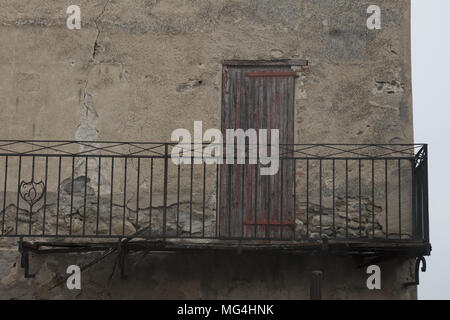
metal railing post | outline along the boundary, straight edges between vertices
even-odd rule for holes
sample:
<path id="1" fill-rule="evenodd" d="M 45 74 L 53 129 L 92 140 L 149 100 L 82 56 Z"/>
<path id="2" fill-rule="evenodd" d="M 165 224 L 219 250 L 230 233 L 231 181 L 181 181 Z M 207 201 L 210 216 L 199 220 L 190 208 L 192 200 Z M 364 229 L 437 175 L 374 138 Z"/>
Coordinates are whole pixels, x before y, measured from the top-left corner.
<path id="1" fill-rule="evenodd" d="M 423 176 L 423 206 L 422 204 L 423 210 L 423 215 L 424 223 L 423 221 L 424 227 L 424 240 L 428 243 L 430 242 L 429 231 L 429 213 L 428 192 L 428 145 L 424 145 Z"/>
<path id="2" fill-rule="evenodd" d="M 168 157 L 169 159 L 168 150 L 168 145 L 166 142 L 165 146 L 164 157 L 164 181 L 163 202 L 163 235 L 165 238 L 166 234 L 166 225 L 167 221 L 166 217 L 167 213 L 167 202 L 168 182 Z"/>
<path id="3" fill-rule="evenodd" d="M 312 271 L 311 276 L 310 298 L 312 300 L 322 300 L 322 286 L 323 272 L 321 271 Z"/>
<path id="4" fill-rule="evenodd" d="M 414 158 L 412 161 L 411 159 L 412 173 L 412 182 L 411 184 L 412 188 L 411 192 L 412 192 L 411 198 L 412 202 L 412 224 L 413 238 L 417 240 L 419 237 L 417 226 L 418 215 L 417 204 L 417 188 L 416 167 L 416 162 Z"/>

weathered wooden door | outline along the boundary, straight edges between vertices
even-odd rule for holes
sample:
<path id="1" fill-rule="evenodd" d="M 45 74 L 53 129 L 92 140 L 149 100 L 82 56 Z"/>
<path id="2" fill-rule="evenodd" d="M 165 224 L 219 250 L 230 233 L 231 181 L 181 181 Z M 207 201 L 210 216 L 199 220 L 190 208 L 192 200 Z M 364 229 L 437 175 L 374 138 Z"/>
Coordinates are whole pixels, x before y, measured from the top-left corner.
<path id="1" fill-rule="evenodd" d="M 295 164 L 293 160 L 287 158 L 292 157 L 292 145 L 294 141 L 294 89 L 295 73 L 288 67 L 224 67 L 223 76 L 222 105 L 222 129 L 226 145 L 226 129 L 268 129 L 268 143 L 270 143 L 270 129 L 279 129 L 280 157 L 278 174 L 270 176 L 264 176 L 260 174 L 261 165 L 258 158 L 258 164 L 232 165 L 222 165 L 220 169 L 220 238 L 292 239 L 294 234 L 294 200 Z M 255 147 L 249 145 L 246 149 Z"/>

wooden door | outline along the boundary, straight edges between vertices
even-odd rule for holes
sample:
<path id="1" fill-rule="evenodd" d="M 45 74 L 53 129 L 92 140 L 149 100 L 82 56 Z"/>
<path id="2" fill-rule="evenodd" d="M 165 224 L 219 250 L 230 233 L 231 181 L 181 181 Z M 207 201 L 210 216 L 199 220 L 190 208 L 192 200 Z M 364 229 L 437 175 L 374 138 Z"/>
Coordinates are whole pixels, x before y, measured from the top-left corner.
<path id="1" fill-rule="evenodd" d="M 270 143 L 270 129 L 279 129 L 280 157 L 278 174 L 270 176 L 264 176 L 260 174 L 260 167 L 259 158 L 257 165 L 236 165 L 222 165 L 220 169 L 220 192 L 219 196 L 220 232 L 220 238 L 292 239 L 294 234 L 294 201 L 295 163 L 291 159 L 294 140 L 294 89 L 295 73 L 288 67 L 224 67 L 223 78 L 222 103 L 222 130 L 226 144 L 226 129 L 268 129 L 268 143 Z"/>

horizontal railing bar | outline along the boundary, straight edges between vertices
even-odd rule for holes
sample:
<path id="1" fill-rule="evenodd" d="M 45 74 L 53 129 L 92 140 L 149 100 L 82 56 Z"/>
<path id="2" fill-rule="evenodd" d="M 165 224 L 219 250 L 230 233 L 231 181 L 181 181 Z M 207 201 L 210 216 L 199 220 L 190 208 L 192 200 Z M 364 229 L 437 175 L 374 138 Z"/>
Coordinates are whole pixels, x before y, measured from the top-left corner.
<path id="1" fill-rule="evenodd" d="M 0 157 L 2 156 L 17 157 L 19 156 L 24 157 L 49 157 L 76 158 L 87 158 L 85 157 L 94 158 L 159 158 L 163 159 L 169 157 L 170 159 L 170 156 L 150 156 L 152 155 L 144 156 L 146 155 L 141 156 L 119 155 L 100 155 L 96 154 L 90 155 L 86 154 L 74 155 L 68 155 L 51 153 L 39 154 L 35 154 L 7 153 L 0 153 Z"/>
<path id="2" fill-rule="evenodd" d="M 323 243 L 324 241 L 320 239 L 316 239 L 306 238 L 307 237 L 286 240 L 279 237 L 272 237 L 269 239 L 266 237 L 232 237 L 222 238 L 211 236 L 167 236 L 163 237 L 153 236 L 150 237 L 146 236 L 139 236 L 132 239 L 145 239 L 152 240 L 156 239 L 167 240 L 202 240 L 231 241 L 280 241 L 286 243 Z M 0 235 L 0 238 L 19 238 L 54 239 L 52 238 L 60 239 L 62 238 L 66 240 L 69 239 L 126 239 L 128 236 L 120 235 L 60 235 L 53 235 L 47 234 L 43 237 L 42 234 L 31 235 L 25 234 L 20 234 L 16 235 Z M 427 240 L 415 239 L 399 239 L 373 238 L 355 237 L 347 238 L 344 237 L 340 238 L 327 239 L 328 242 L 355 243 L 384 243 L 388 244 L 397 243 L 403 243 L 407 244 L 414 243 L 428 244 Z"/>
<path id="3" fill-rule="evenodd" d="M 142 158 L 149 159 L 154 158 L 159 159 L 172 158 L 172 155 L 164 156 L 159 156 L 143 155 L 139 156 L 135 155 L 131 156 L 127 155 L 97 155 L 99 154 L 89 155 L 86 154 L 82 155 L 61 155 L 52 153 L 38 154 L 4 153 L 0 153 L 0 157 L 35 157 L 76 158 L 120 158 L 134 158 L 132 159 Z M 415 157 L 314 157 L 280 157 L 280 160 L 343 160 L 375 160 L 373 161 L 382 160 L 415 160 Z M 209 157 L 187 157 L 190 159 L 204 159 Z M 240 158 L 238 159 L 243 159 L 248 160 L 251 158 Z M 238 158 L 234 157 L 236 161 Z M 227 165 L 226 162 L 222 164 Z"/>
<path id="4" fill-rule="evenodd" d="M 85 143 L 100 144 L 104 143 L 125 144 L 123 145 L 132 144 L 159 144 L 163 145 L 167 144 L 170 145 L 187 144 L 191 143 L 165 142 L 154 142 L 156 141 L 147 142 L 139 141 L 141 142 L 123 141 L 116 141 L 100 140 L 96 141 L 90 140 L 12 140 L 4 139 L 0 141 L 1 142 L 23 143 L 34 142 L 62 143 L 71 143 L 75 144 L 80 143 Z M 356 143 L 348 144 L 340 143 L 342 144 L 334 143 L 303 143 L 281 144 L 278 145 L 286 145 L 309 146 L 424 146 L 428 144 L 424 143 L 415 143 L 393 144 L 388 143 L 384 144 L 369 144 L 371 143 L 364 144 L 360 144 Z M 205 145 L 209 145 L 212 143 L 204 142 Z"/>

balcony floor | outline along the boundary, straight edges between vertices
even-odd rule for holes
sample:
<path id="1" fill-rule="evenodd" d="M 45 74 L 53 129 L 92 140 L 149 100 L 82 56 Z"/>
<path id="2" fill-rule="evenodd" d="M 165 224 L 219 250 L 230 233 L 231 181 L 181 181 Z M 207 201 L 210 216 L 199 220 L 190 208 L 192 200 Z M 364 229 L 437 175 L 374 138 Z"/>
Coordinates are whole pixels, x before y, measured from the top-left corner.
<path id="1" fill-rule="evenodd" d="M 146 240 L 144 239 L 122 240 L 122 244 L 126 244 L 128 251 L 171 252 L 199 252 L 224 251 L 241 253 L 248 252 L 281 253 L 291 254 L 314 253 L 325 253 L 341 255 L 355 255 L 406 254 L 414 256 L 420 256 L 429 255 L 432 246 L 422 241 L 400 240 L 382 240 L 372 239 L 363 241 L 357 240 L 300 241 L 251 240 L 196 239 L 189 238 L 181 239 L 161 239 Z M 119 242 L 115 241 L 94 242 L 76 239 L 72 243 L 69 238 L 64 241 L 23 241 L 22 247 L 36 253 L 59 253 L 104 251 L 118 247 Z"/>

